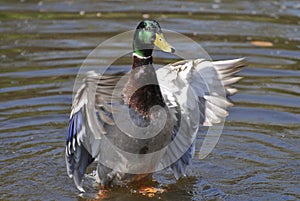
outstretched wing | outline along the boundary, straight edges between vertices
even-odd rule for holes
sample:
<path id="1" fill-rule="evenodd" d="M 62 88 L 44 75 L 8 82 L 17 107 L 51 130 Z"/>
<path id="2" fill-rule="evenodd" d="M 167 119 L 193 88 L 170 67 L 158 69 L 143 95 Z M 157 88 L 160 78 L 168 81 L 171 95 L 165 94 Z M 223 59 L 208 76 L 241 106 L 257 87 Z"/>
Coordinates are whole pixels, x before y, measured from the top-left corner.
<path id="1" fill-rule="evenodd" d="M 210 62 L 202 59 L 196 60 L 186 60 L 171 64 L 157 70 L 158 79 L 166 102 L 171 102 L 171 108 L 177 112 L 177 117 L 172 136 L 173 142 L 175 138 L 179 138 L 173 143 L 177 146 L 169 146 L 166 153 L 173 161 L 175 156 L 179 159 L 170 165 L 176 178 L 186 174 L 186 167 L 191 163 L 195 150 L 195 140 L 196 134 L 200 125 L 209 126 L 222 122 L 228 114 L 227 108 L 233 104 L 226 98 L 238 91 L 230 86 L 238 81 L 242 78 L 234 75 L 241 70 L 245 65 L 244 59 L 229 60 L 225 61 Z"/>
<path id="2" fill-rule="evenodd" d="M 65 153 L 67 172 L 69 177 L 74 179 L 75 184 L 79 191 L 84 192 L 82 185 L 82 179 L 88 165 L 92 163 L 98 154 L 100 149 L 100 145 L 101 135 L 106 134 L 105 125 L 114 125 L 114 121 L 112 117 L 113 108 L 112 105 L 112 94 L 118 81 L 124 74 L 120 73 L 112 75 L 99 75 L 92 71 L 88 72 L 83 84 L 79 89 L 76 94 L 73 101 L 69 124 L 68 134 L 66 140 L 66 153 Z"/>

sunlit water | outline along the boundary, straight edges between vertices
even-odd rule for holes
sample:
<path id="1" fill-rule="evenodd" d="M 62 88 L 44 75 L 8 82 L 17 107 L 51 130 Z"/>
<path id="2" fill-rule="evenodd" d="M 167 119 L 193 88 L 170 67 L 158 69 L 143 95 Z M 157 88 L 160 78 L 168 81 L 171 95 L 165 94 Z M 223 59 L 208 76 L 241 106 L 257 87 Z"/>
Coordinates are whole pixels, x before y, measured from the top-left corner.
<path id="1" fill-rule="evenodd" d="M 238 94 L 232 97 L 235 106 L 231 108 L 224 131 L 217 146 L 209 156 L 202 160 L 195 160 L 193 165 L 188 169 L 188 177 L 176 182 L 169 171 L 158 172 L 154 177 L 166 191 L 150 200 L 300 200 L 300 79 L 300 2 L 296 0 L 280 1 L 225 1 L 221 0 L 196 2 L 190 1 L 165 1 L 161 2 L 139 1 L 132 3 L 121 0 L 116 2 L 76 1 L 5 1 L 0 3 L 0 39 L 1 43 L 0 56 L 1 63 L 0 96 L 0 148 L 1 200 L 78 200 L 94 197 L 99 188 L 87 178 L 84 182 L 89 193 L 80 197 L 72 181 L 66 176 L 64 157 L 65 138 L 72 97 L 73 84 L 79 68 L 86 57 L 98 44 L 115 35 L 133 29 L 143 16 L 157 19 L 164 28 L 184 34 L 199 43 L 214 60 L 246 57 L 249 63 L 248 67 L 239 74 L 245 78 L 235 86 L 240 89 Z M 116 188 L 111 191 L 107 200 L 147 200 L 148 198 L 129 189 Z M 155 61 L 165 63 L 174 62 L 165 54 Z M 122 69 L 129 69 L 131 58 L 118 65 Z M 107 56 L 123 44 L 116 44 L 115 48 L 108 50 Z M 189 43 L 182 47 L 189 51 Z"/>

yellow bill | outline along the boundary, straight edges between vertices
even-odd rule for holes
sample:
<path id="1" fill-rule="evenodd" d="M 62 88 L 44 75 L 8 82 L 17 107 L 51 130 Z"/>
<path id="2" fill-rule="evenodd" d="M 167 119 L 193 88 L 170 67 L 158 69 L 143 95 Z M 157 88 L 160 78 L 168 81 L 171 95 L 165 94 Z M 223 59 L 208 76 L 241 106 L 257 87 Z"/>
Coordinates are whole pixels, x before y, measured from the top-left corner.
<path id="1" fill-rule="evenodd" d="M 162 50 L 162 51 L 174 53 L 175 51 L 174 47 L 171 46 L 165 39 L 163 35 L 164 34 L 160 34 L 156 33 L 156 37 L 154 42 L 155 46 L 156 46 Z"/>

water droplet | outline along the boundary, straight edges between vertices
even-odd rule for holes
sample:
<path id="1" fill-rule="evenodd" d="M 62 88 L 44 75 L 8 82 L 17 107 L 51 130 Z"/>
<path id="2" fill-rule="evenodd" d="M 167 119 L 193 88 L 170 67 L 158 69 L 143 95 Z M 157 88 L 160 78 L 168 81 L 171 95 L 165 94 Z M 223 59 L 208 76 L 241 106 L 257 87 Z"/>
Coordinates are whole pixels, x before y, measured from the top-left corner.
<path id="1" fill-rule="evenodd" d="M 141 16 L 145 19 L 147 19 L 151 16 L 148 14 L 144 14 Z"/>
<path id="2" fill-rule="evenodd" d="M 82 16 L 85 15 L 85 11 L 80 11 L 79 14 L 80 15 Z"/>

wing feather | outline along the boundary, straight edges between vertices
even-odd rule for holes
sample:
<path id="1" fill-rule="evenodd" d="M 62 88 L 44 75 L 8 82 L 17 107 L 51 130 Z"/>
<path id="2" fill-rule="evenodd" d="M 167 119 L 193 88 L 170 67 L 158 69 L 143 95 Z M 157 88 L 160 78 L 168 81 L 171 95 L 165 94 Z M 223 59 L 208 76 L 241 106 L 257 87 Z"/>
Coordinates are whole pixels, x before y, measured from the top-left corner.
<path id="1" fill-rule="evenodd" d="M 166 102 L 172 102 L 173 109 L 174 107 L 182 118 L 177 118 L 175 124 L 173 131 L 172 139 L 179 137 L 174 146 L 167 149 L 166 153 L 169 158 L 177 157 L 179 152 L 182 156 L 170 166 L 177 180 L 181 175 L 185 175 L 187 165 L 191 163 L 195 150 L 195 133 L 197 132 L 200 125 L 209 126 L 222 122 L 228 114 L 227 108 L 233 105 L 227 98 L 227 96 L 235 94 L 238 90 L 231 86 L 243 77 L 234 76 L 245 66 L 245 62 L 243 58 L 239 59 L 223 61 L 211 62 L 201 59 L 180 61 L 166 66 L 157 70 L 158 80 L 162 88 L 166 89 L 161 91 L 164 95 Z M 194 100 L 196 100 L 199 111 L 199 120 L 197 125 L 196 119 L 198 119 L 192 115 L 197 114 Z M 186 93 L 190 88 L 193 92 L 194 97 L 190 93 Z M 189 143 L 190 147 L 186 147 L 183 142 Z M 183 152 L 182 147 L 186 148 Z"/>
<path id="2" fill-rule="evenodd" d="M 105 126 L 108 125 L 114 125 L 115 123 L 112 117 L 112 112 L 115 111 L 112 106 L 112 94 L 115 87 L 122 74 L 106 75 L 99 75 L 94 72 L 88 72 L 83 84 L 77 91 L 74 97 L 70 118 L 68 133 L 66 141 L 66 152 L 65 154 L 67 170 L 69 177 L 73 178 L 76 186 L 79 191 L 84 192 L 82 187 L 83 179 L 87 166 L 93 162 L 99 151 L 101 136 L 107 133 Z"/>

